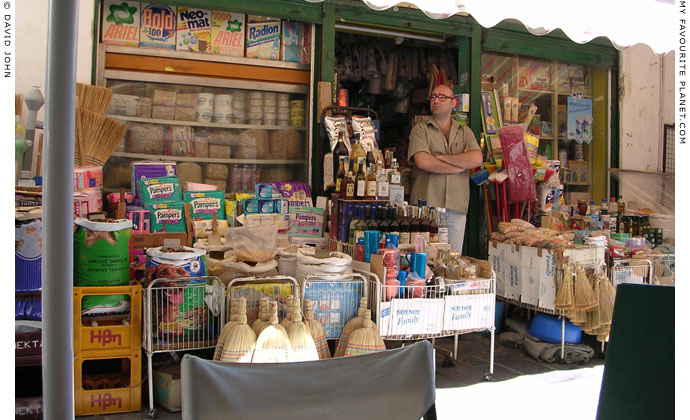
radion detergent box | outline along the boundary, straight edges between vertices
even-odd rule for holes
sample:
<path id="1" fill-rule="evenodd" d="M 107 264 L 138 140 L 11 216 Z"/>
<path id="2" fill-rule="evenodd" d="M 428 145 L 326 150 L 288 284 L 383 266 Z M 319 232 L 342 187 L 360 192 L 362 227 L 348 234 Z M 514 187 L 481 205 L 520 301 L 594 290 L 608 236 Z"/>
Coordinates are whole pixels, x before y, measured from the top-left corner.
<path id="1" fill-rule="evenodd" d="M 102 27 L 102 35 L 101 39 L 103 44 L 118 45 L 132 47 L 139 47 L 140 25 L 140 2 L 116 0 L 106 0 L 104 3 Z"/>
<path id="2" fill-rule="evenodd" d="M 248 19 L 246 37 L 246 57 L 251 58 L 255 58 L 267 60 L 279 60 L 280 54 L 280 43 L 281 23 L 279 20 L 273 21 L 251 22 L 251 15 Z"/>
<path id="3" fill-rule="evenodd" d="M 213 54 L 225 55 L 239 57 L 244 57 L 245 35 L 245 15 L 241 13 L 233 13 L 213 10 L 211 14 L 211 46 Z"/>
<path id="4" fill-rule="evenodd" d="M 177 35 L 176 51 L 189 51 L 210 53 L 211 49 L 211 13 L 209 10 L 184 7 L 179 6 L 177 12 Z"/>
<path id="5" fill-rule="evenodd" d="M 176 6 L 171 6 L 152 3 L 142 3 L 140 25 L 140 47 L 156 48 L 175 49 L 176 37 Z"/>

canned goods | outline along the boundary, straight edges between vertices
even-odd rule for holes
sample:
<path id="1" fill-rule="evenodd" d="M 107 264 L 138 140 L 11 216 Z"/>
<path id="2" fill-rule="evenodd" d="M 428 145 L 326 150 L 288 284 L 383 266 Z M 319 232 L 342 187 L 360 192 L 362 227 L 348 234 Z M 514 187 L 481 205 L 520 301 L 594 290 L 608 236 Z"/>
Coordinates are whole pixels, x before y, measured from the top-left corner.
<path id="1" fill-rule="evenodd" d="M 292 108 L 290 112 L 290 117 L 293 118 L 304 118 L 304 109 L 298 109 Z"/>
<path id="2" fill-rule="evenodd" d="M 291 102 L 290 100 L 290 105 L 291 109 L 293 109 L 297 108 L 304 109 L 305 105 L 305 101 L 303 100 L 292 100 Z"/>

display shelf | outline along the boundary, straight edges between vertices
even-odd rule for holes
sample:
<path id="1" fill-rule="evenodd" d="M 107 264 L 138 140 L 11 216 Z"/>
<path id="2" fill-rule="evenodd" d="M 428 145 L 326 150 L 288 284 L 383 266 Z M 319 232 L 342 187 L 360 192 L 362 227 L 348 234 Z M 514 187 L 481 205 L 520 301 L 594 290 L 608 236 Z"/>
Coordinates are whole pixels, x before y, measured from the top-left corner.
<path id="1" fill-rule="evenodd" d="M 209 123 L 191 121 L 164 120 L 149 118 L 136 117 L 108 114 L 108 117 L 122 121 L 146 123 L 151 123 L 165 125 L 192 126 L 197 127 L 222 128 L 241 129 L 254 129 L 277 130 L 283 130 L 287 129 L 304 131 L 308 128 L 304 126 L 289 126 L 267 125 L 237 124 Z"/>
<path id="2" fill-rule="evenodd" d="M 183 161 L 192 162 L 215 163 L 245 164 L 268 165 L 293 165 L 304 164 L 306 163 L 304 159 L 296 160 L 284 160 L 280 159 L 266 160 L 244 159 L 237 159 L 209 158 L 205 158 L 190 156 L 175 156 L 165 155 L 143 154 L 120 152 L 113 152 L 111 156 L 145 160 L 162 160 Z"/>
<path id="3" fill-rule="evenodd" d="M 537 93 L 543 94 L 547 94 L 551 95 L 554 94 L 554 91 L 544 90 L 527 89 L 523 88 L 518 88 L 518 92 Z"/>

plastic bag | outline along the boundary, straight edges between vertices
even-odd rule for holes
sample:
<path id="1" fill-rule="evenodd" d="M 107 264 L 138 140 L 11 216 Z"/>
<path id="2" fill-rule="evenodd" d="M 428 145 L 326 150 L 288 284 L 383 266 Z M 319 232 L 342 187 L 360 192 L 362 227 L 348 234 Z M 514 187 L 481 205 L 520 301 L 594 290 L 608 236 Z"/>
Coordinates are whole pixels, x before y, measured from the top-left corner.
<path id="1" fill-rule="evenodd" d="M 278 225 L 272 224 L 265 225 L 229 228 L 225 231 L 226 239 L 226 243 L 232 247 L 231 253 L 236 256 L 238 262 L 248 262 L 263 263 L 274 259 L 277 253 L 277 243 Z"/>
<path id="2" fill-rule="evenodd" d="M 360 142 L 365 150 L 374 152 L 374 151 L 378 150 L 378 145 L 376 141 L 376 129 L 370 117 L 352 116 L 352 128 L 354 133 L 360 133 Z"/>
<path id="3" fill-rule="evenodd" d="M 509 182 L 508 184 L 509 202 L 527 202 L 536 200 L 536 189 L 533 177 L 532 168 L 528 159 L 524 139 L 524 129 L 520 126 L 509 126 L 500 129 L 499 136 L 503 153 L 503 166 L 507 169 Z"/>
<path id="4" fill-rule="evenodd" d="M 424 298 L 424 289 L 426 285 L 425 280 L 419 277 L 415 271 L 410 271 L 409 275 L 407 276 L 405 292 L 407 298 Z"/>
<path id="5" fill-rule="evenodd" d="M 350 140 L 348 132 L 348 126 L 346 118 L 342 117 L 328 117 L 324 117 L 325 129 L 329 139 L 330 149 L 331 153 L 333 151 L 337 143 L 338 139 L 338 134 L 342 132 L 343 134 L 343 141 L 348 150 L 348 154 L 350 152 L 351 148 Z"/>

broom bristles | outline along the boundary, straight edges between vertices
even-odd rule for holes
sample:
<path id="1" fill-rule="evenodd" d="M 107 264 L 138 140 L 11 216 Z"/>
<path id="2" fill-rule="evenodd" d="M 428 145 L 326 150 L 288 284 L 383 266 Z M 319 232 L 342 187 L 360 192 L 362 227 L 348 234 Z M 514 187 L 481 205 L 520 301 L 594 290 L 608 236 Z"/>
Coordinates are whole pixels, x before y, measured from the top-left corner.
<path id="1" fill-rule="evenodd" d="M 292 295 L 287 297 L 286 302 L 286 315 L 284 319 L 280 322 L 281 325 L 286 328 L 290 325 L 292 321 L 291 321 L 293 309 L 294 295 L 293 297 Z"/>
<path id="2" fill-rule="evenodd" d="M 293 306 L 292 322 L 287 329 L 288 337 L 293 351 L 291 355 L 291 361 L 308 361 L 319 360 L 319 355 L 309 327 L 302 322 L 302 317 L 300 311 L 299 299 L 295 299 Z"/>
<path id="3" fill-rule="evenodd" d="M 20 116 L 21 118 L 23 111 L 23 94 L 15 94 L 15 116 Z"/>
<path id="4" fill-rule="evenodd" d="M 599 304 L 600 308 L 600 315 L 601 323 L 605 325 L 611 325 L 615 298 L 615 290 L 609 280 L 607 276 L 602 276 L 602 280 L 601 280 Z"/>
<path id="5" fill-rule="evenodd" d="M 572 276 L 570 266 L 566 264 L 566 267 L 564 271 L 563 280 L 560 288 L 555 299 L 554 306 L 557 310 L 570 311 L 574 310 L 573 300 L 572 281 Z"/>
<path id="6" fill-rule="evenodd" d="M 347 348 L 344 355 L 346 357 L 372 353 L 386 350 L 385 344 L 377 331 L 374 323 L 370 319 L 365 317 L 361 328 L 352 333 L 348 341 Z"/>
<path id="7" fill-rule="evenodd" d="M 229 338 L 222 351 L 220 360 L 228 362 L 247 363 L 251 362 L 257 339 L 256 335 L 252 329 L 247 323 L 246 308 L 246 299 L 242 298 L 239 305 L 239 312 L 237 316 L 237 325 L 231 330 Z"/>
<path id="8" fill-rule="evenodd" d="M 583 327 L 583 331 L 587 332 L 588 331 L 590 332 L 600 327 L 601 326 L 600 313 L 600 306 L 597 302 L 597 306 L 594 309 L 594 310 L 586 314 L 586 321 Z M 600 298 L 600 283 L 599 276 L 593 276 L 594 286 L 594 293 L 596 297 L 598 302 Z"/>
<path id="9" fill-rule="evenodd" d="M 330 358 L 331 356 L 327 341 L 325 332 L 321 323 L 317 320 L 313 318 L 313 312 L 311 306 L 311 301 L 305 299 L 305 319 L 304 323 L 309 327 L 313 339 L 320 359 Z"/>
<path id="10" fill-rule="evenodd" d="M 344 356 L 347 347 L 347 343 L 349 339 L 350 334 L 356 330 L 362 327 L 363 320 L 366 313 L 366 306 L 360 306 L 358 312 L 357 317 L 353 318 L 347 322 L 343 328 L 337 345 L 335 351 L 334 357 L 340 357 Z"/>
<path id="11" fill-rule="evenodd" d="M 113 93 L 111 89 L 103 87 L 90 85 L 81 83 L 77 83 L 76 89 L 77 105 L 79 106 L 100 114 L 105 114 L 109 106 L 112 99 Z"/>
<path id="12" fill-rule="evenodd" d="M 263 329 L 257 339 L 254 353 L 252 357 L 252 363 L 277 363 L 290 361 L 292 350 L 289 338 L 286 332 L 282 326 L 278 324 L 277 309 L 277 303 L 271 302 L 270 306 L 271 316 L 270 325 Z"/>
<path id="13" fill-rule="evenodd" d="M 594 309 L 598 304 L 598 300 L 590 284 L 584 269 L 578 264 L 576 268 L 576 280 L 574 294 L 574 302 L 575 306 L 578 310 L 588 312 Z"/>

